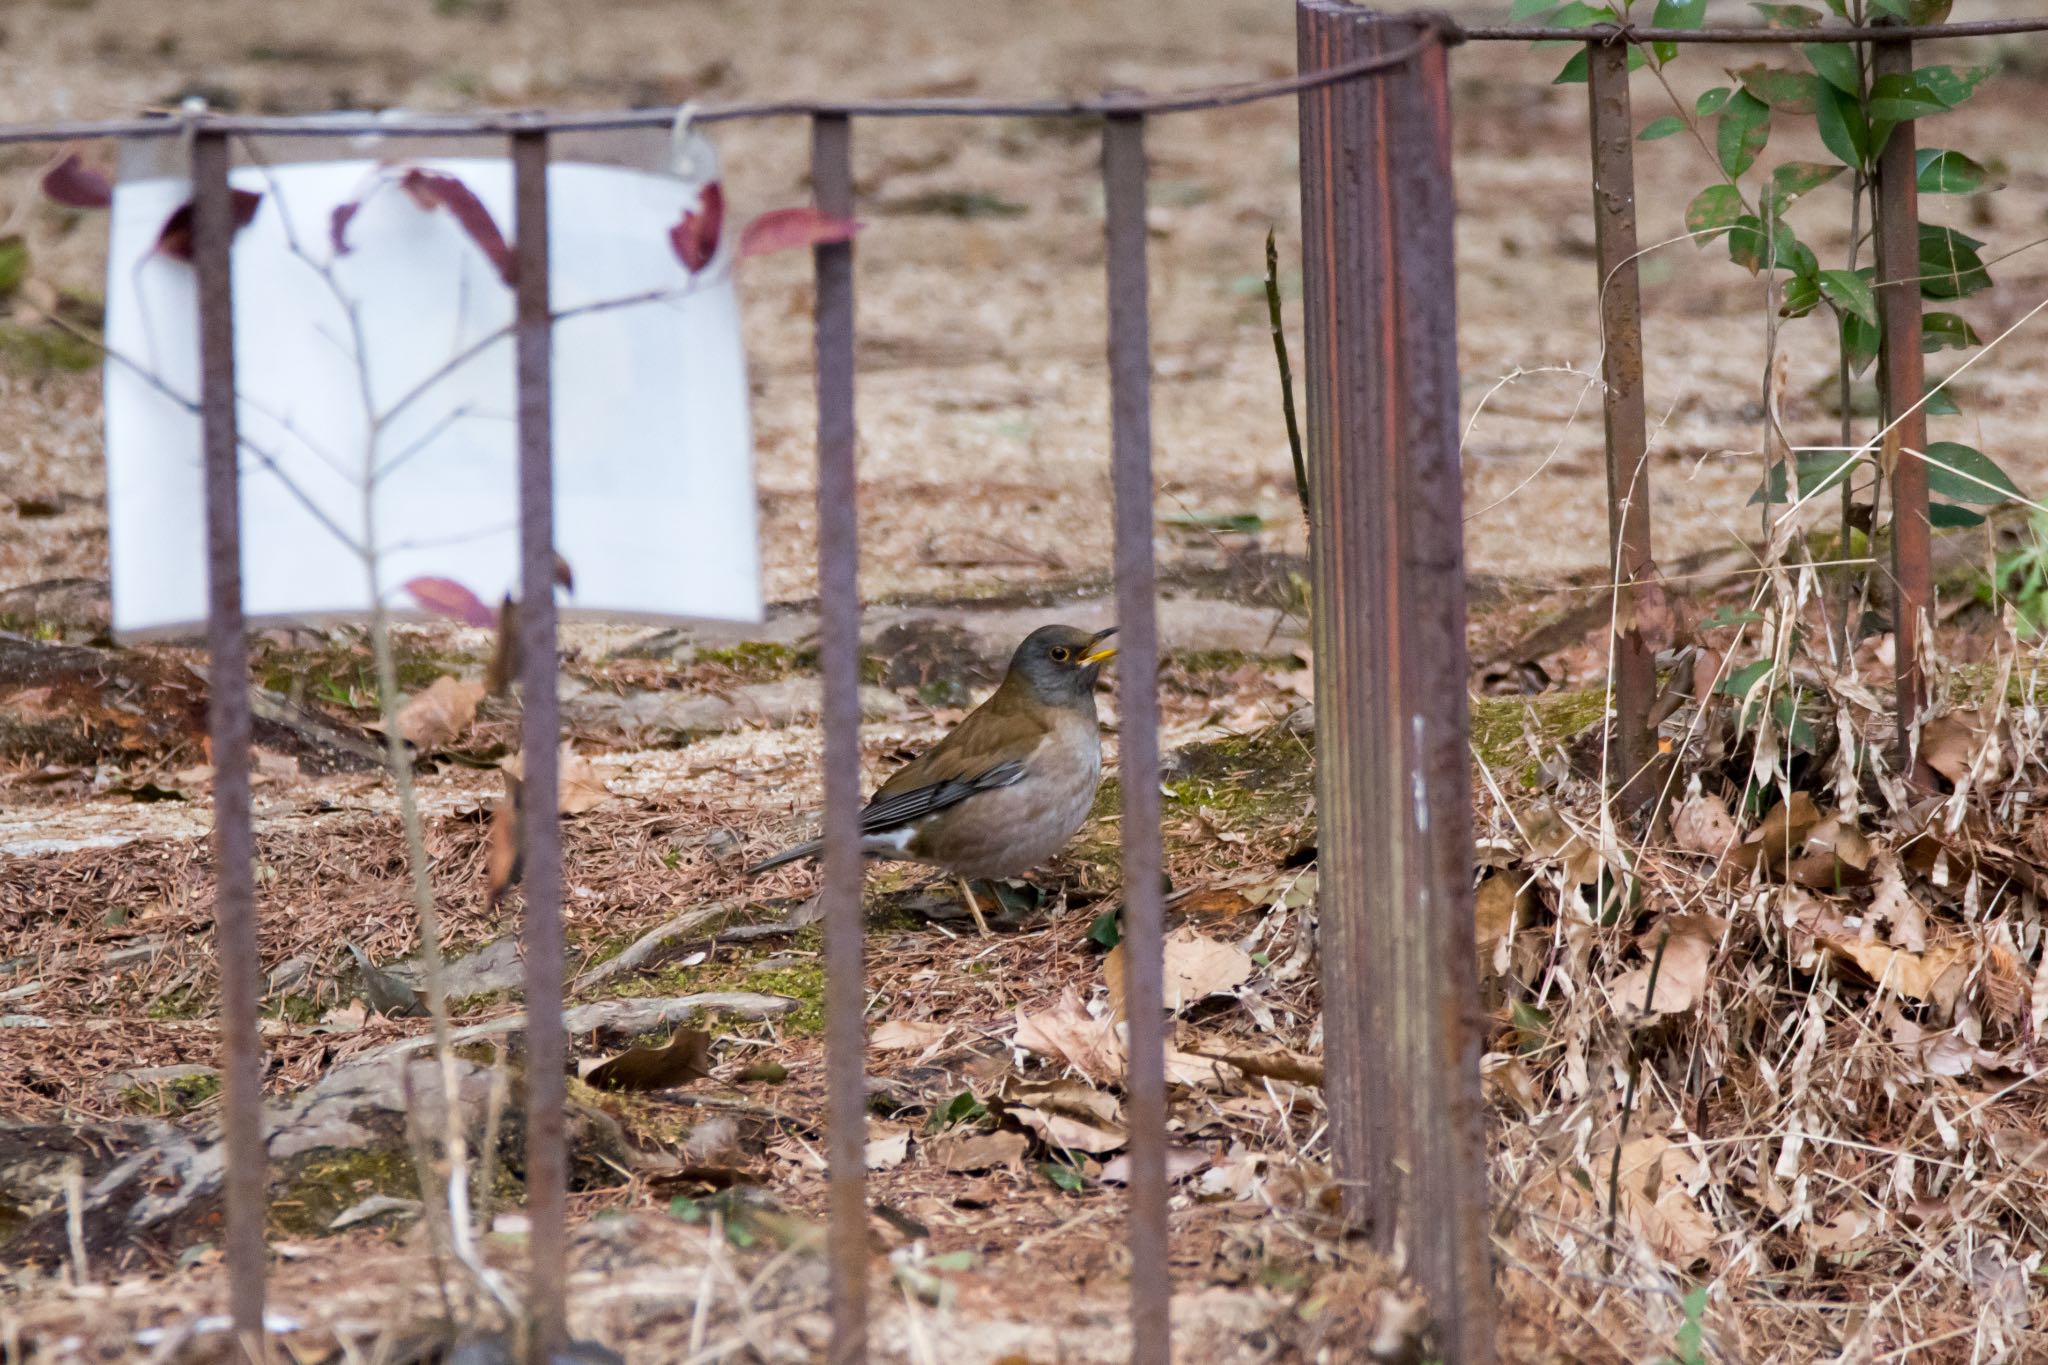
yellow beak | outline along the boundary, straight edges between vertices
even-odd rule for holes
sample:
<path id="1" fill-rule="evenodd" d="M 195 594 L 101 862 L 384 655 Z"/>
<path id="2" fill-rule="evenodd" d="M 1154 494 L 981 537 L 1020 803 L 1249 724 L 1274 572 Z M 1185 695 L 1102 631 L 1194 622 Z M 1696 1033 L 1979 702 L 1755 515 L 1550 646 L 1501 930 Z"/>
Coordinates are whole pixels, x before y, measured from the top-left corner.
<path id="1" fill-rule="evenodd" d="M 1078 662 L 1082 666 L 1091 666 L 1102 662 L 1114 656 L 1118 652 L 1114 644 L 1101 644 L 1103 640 L 1116 632 L 1113 627 L 1098 634 L 1093 642 L 1098 646 L 1093 651 L 1081 657 Z"/>

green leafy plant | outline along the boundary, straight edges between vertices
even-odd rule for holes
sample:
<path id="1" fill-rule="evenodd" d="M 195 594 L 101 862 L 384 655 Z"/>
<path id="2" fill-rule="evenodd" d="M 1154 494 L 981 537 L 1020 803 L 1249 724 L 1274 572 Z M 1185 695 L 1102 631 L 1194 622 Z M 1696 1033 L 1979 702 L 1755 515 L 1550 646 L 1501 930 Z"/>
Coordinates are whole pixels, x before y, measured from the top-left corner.
<path id="1" fill-rule="evenodd" d="M 1675 1353 L 1662 1357 L 1657 1365 L 1706 1365 L 1703 1320 L 1708 1297 L 1708 1286 L 1700 1285 L 1688 1292 L 1681 1302 L 1682 1324 L 1674 1335 Z"/>
<path id="2" fill-rule="evenodd" d="M 2029 526 L 2026 542 L 2014 550 L 2003 552 L 1997 557 L 1991 577 L 1978 587 L 1978 598 L 1989 606 L 2002 600 L 2013 607 L 2018 632 L 2023 639 L 2037 640 L 2048 634 L 2048 514 L 2036 514 Z"/>
<path id="3" fill-rule="evenodd" d="M 1719 243 L 1736 265 L 1776 277 L 1779 316 L 1787 321 L 1825 310 L 1835 325 L 1842 430 L 1838 450 L 1791 452 L 1771 463 L 1751 503 L 1786 504 L 1840 489 L 1844 554 L 1855 530 L 1876 526 L 1882 476 L 1876 454 L 1851 429 L 1851 387 L 1879 358 L 1882 326 L 1872 254 L 1877 161 L 1900 124 L 1937 118 L 1965 104 L 1992 69 L 1929 63 L 1906 74 L 1874 72 L 1867 45 L 1807 41 L 1790 50 L 1798 58 L 1727 69 L 1728 80 L 1685 103 L 1664 79 L 1664 70 L 1678 55 L 1678 43 L 1631 44 L 1629 70 L 1650 69 L 1669 96 L 1673 112 L 1651 119 L 1638 139 L 1656 141 L 1688 133 L 1714 167 L 1715 179 L 1698 190 L 1686 208 L 1685 225 L 1701 249 Z M 1989 455 L 1957 441 L 1933 441 L 1927 449 L 1932 524 L 1938 528 L 1980 525 L 1987 510 L 2020 492 Z M 1919 286 L 1922 299 L 1946 305 L 1992 286 L 1984 243 L 1952 227 L 1924 222 L 1919 229 Z M 1850 192 L 1848 257 L 1825 263 L 1804 239 L 1791 211 L 1805 196 L 1846 178 Z M 1962 151 L 1930 145 L 1915 153 L 1918 194 L 1935 198 L 1997 190 L 1995 170 Z M 1639 0 L 1556 5 L 1550 0 L 1515 0 L 1513 14 L 1555 27 L 1590 28 L 1641 21 Z M 1825 0 L 1832 15 L 1858 27 L 1886 16 L 1917 25 L 1944 22 L 1951 0 Z M 1939 309 L 1923 314 L 1922 352 L 1966 351 L 1982 344 L 1974 328 L 1957 312 Z M 1830 160 L 1768 162 L 1773 135 L 1804 122 L 1814 128 Z M 1829 14 L 1803 3 L 1753 3 L 1771 28 L 1821 30 Z M 1647 23 L 1662 29 L 1695 29 L 1706 21 L 1706 0 L 1657 0 Z M 1588 80 L 1587 50 L 1581 45 L 1555 77 L 1557 84 Z M 1922 404 L 1930 416 L 1960 415 L 1951 390 L 1937 386 Z"/>

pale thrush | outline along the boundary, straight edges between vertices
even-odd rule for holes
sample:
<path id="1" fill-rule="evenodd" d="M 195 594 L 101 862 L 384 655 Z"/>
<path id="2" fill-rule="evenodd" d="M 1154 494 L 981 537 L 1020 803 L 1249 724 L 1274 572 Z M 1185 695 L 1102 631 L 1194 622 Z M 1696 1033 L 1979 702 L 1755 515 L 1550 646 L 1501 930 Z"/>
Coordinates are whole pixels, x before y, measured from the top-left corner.
<path id="1" fill-rule="evenodd" d="M 987 924 L 968 884 L 970 879 L 1010 877 L 1031 869 L 1059 852 L 1088 816 L 1099 784 L 1101 764 L 1095 691 L 1102 663 L 1116 652 L 1104 642 L 1115 628 L 1092 633 L 1064 625 L 1038 628 L 1019 645 L 999 688 L 935 746 L 894 773 L 875 793 L 861 815 L 862 850 L 865 856 L 933 865 L 953 874 L 979 930 L 986 935 Z M 820 853 L 823 840 L 812 840 L 773 855 L 748 869 L 748 875 Z"/>

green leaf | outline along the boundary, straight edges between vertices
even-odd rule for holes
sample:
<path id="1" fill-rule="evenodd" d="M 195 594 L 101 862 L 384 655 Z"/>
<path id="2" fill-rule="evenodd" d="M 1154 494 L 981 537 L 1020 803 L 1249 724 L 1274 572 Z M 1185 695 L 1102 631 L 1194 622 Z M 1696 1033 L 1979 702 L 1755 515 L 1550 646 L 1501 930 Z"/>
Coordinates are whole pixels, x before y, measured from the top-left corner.
<path id="1" fill-rule="evenodd" d="M 1766 249 L 1771 251 L 1770 267 L 1791 270 L 1795 276 L 1812 276 L 1818 273 L 1818 264 L 1811 250 L 1801 243 L 1791 228 L 1780 220 L 1775 220 L 1767 240 L 1765 223 L 1755 216 L 1744 214 L 1729 227 L 1728 248 L 1731 260 L 1755 273 L 1766 267 Z"/>
<path id="2" fill-rule="evenodd" d="M 1700 623 L 1702 629 L 1723 628 L 1734 625 L 1760 623 L 1765 619 L 1762 614 L 1724 604 L 1716 608 L 1714 612 Z"/>
<path id="3" fill-rule="evenodd" d="M 1954 391 L 1952 387 L 1934 387 L 1935 381 L 1930 379 L 1926 399 L 1922 406 L 1922 411 L 1929 416 L 1950 415 L 1960 415 L 1960 409 L 1953 396 Z"/>
<path id="4" fill-rule="evenodd" d="M 1951 228 L 1923 223 L 1920 228 L 1920 254 L 1921 292 L 1924 297 L 1938 299 L 1962 298 L 1989 287 L 1992 282 L 1978 252 L 1983 243 Z"/>
<path id="5" fill-rule="evenodd" d="M 1847 165 L 1859 167 L 1866 165 L 1870 155 L 1871 133 L 1867 120 L 1855 97 L 1827 84 L 1822 88 L 1816 100 L 1816 117 L 1818 132 L 1825 147 Z"/>
<path id="6" fill-rule="evenodd" d="M 1802 52 L 1820 77 L 1837 90 L 1855 99 L 1861 93 L 1859 69 L 1854 49 L 1850 44 L 1823 43 L 1810 43 L 1802 46 Z"/>
<path id="7" fill-rule="evenodd" d="M 1581 48 L 1569 59 L 1550 83 L 1557 85 L 1588 82 L 1589 76 L 1589 55 L 1586 49 Z"/>
<path id="8" fill-rule="evenodd" d="M 1787 162 L 1773 169 L 1768 201 L 1773 212 L 1781 214 L 1793 202 L 1805 194 L 1831 181 L 1841 174 L 1846 167 L 1815 162 Z"/>
<path id="9" fill-rule="evenodd" d="M 1695 112 L 1697 116 L 1706 117 L 1716 114 L 1727 104 L 1732 92 L 1730 87 L 1718 86 L 1707 90 L 1697 97 L 1695 104 Z"/>
<path id="10" fill-rule="evenodd" d="M 1638 140 L 1646 142 L 1661 139 L 1684 131 L 1686 124 L 1683 119 L 1675 116 L 1664 116 L 1651 121 L 1638 135 Z"/>
<path id="11" fill-rule="evenodd" d="M 1917 187 L 1919 192 L 1933 194 L 1968 193 L 1984 186 L 1991 174 L 1984 166 L 1962 153 L 1945 149 L 1923 148 L 1916 151 Z"/>
<path id="12" fill-rule="evenodd" d="M 1893 124 L 1947 111 L 1949 106 L 1918 82 L 1917 75 L 1889 73 L 1877 77 L 1872 83 L 1868 111 L 1872 121 Z"/>
<path id="13" fill-rule="evenodd" d="M 1752 166 L 1768 141 L 1771 112 L 1769 106 L 1745 89 L 1732 95 L 1720 115 L 1718 129 L 1718 155 L 1723 168 L 1731 178 L 1740 176 Z"/>
<path id="14" fill-rule="evenodd" d="M 1744 666 L 1720 681 L 1715 688 L 1716 693 L 1746 698 L 1757 685 L 1771 673 L 1773 660 L 1765 658 Z"/>
<path id="15" fill-rule="evenodd" d="M 1775 29 L 1798 29 L 1816 27 L 1823 23 L 1824 17 L 1819 11 L 1808 6 L 1797 4 L 1761 3 L 1757 0 L 1752 0 L 1752 7 L 1765 18 L 1767 27 Z"/>
<path id="16" fill-rule="evenodd" d="M 1111 910 L 1097 915 L 1092 922 L 1086 938 L 1105 948 L 1114 948 L 1120 943 L 1120 931 L 1117 911 Z"/>
<path id="17" fill-rule="evenodd" d="M 0 299 L 10 295 L 18 289 L 26 276 L 29 259 L 28 246 L 21 236 L 11 234 L 0 238 Z"/>
<path id="18" fill-rule="evenodd" d="M 1704 21 L 1708 0 L 1657 0 L 1650 27 L 1674 29 L 1694 29 L 1700 27 Z"/>
<path id="19" fill-rule="evenodd" d="M 1904 21 L 1908 18 L 1908 0 L 1870 0 L 1870 9 Z"/>
<path id="20" fill-rule="evenodd" d="M 1872 282 L 1861 273 L 1844 270 L 1828 270 L 1818 273 L 1818 283 L 1821 294 L 1840 310 L 1853 314 L 1873 326 L 1879 324 Z"/>
<path id="21" fill-rule="evenodd" d="M 1960 69 L 1946 64 L 1919 68 L 1913 74 L 1913 81 L 1918 89 L 1947 109 L 1953 110 L 1971 97 L 1977 86 L 1994 73 L 1994 67 L 1983 65 Z"/>
<path id="22" fill-rule="evenodd" d="M 1545 26 L 1556 28 L 1583 28 L 1599 23 L 1614 23 L 1617 17 L 1608 6 L 1596 6 L 1576 0 L 1561 6 Z"/>
<path id="23" fill-rule="evenodd" d="M 1852 374 L 1860 376 L 1877 358 L 1881 342 L 1881 328 L 1851 313 L 1840 313 L 1840 343 L 1842 354 L 1851 367 Z"/>
<path id="24" fill-rule="evenodd" d="M 1510 12 L 1511 18 L 1520 21 L 1529 20 L 1538 15 L 1546 14 L 1557 7 L 1557 0 L 1513 0 Z"/>
<path id="25" fill-rule="evenodd" d="M 1821 82 L 1814 74 L 1759 64 L 1733 71 L 1745 91 L 1778 112 L 1801 114 L 1813 113 Z"/>
<path id="26" fill-rule="evenodd" d="M 1785 694 L 1777 697 L 1772 704 L 1772 713 L 1781 732 L 1785 734 L 1792 748 L 1811 753 L 1816 747 L 1816 738 L 1812 728 L 1801 714 L 1799 704 L 1803 694 Z"/>
<path id="27" fill-rule="evenodd" d="M 1983 506 L 1999 504 L 2023 494 L 1998 465 L 1976 449 L 1958 442 L 1932 442 L 1925 451 L 1929 491 L 1954 501 Z"/>
<path id="28" fill-rule="evenodd" d="M 1933 353 L 1944 349 L 1965 350 L 1981 344 L 1981 340 L 1965 319 L 1955 313 L 1945 312 L 1931 312 L 1922 315 L 1922 353 Z"/>
<path id="29" fill-rule="evenodd" d="M 1795 276 L 1785 283 L 1780 306 L 1780 316 L 1789 319 L 1805 316 L 1813 311 L 1820 301 L 1819 287 L 1816 278 Z"/>
<path id="30" fill-rule="evenodd" d="M 1694 239 L 1701 246 L 1735 223 L 1743 214 L 1744 206 L 1739 188 L 1729 184 L 1717 184 L 1706 187 L 1689 203 L 1685 216 L 1685 224 L 1689 232 L 1710 234 Z"/>
<path id="31" fill-rule="evenodd" d="M 1069 1193 L 1078 1193 L 1086 1188 L 1086 1180 L 1083 1174 L 1075 1167 L 1056 1162 L 1042 1162 L 1039 1166 L 1040 1172 L 1054 1185 L 1060 1189 Z"/>
<path id="32" fill-rule="evenodd" d="M 1957 529 L 1982 525 L 1987 519 L 1984 515 L 1953 504 L 1937 502 L 1930 502 L 1928 509 L 1930 527 L 1938 529 Z"/>
<path id="33" fill-rule="evenodd" d="M 1797 498 L 1810 499 L 1840 484 L 1863 457 L 1858 451 L 1819 451 L 1799 453 L 1796 457 Z M 1765 480 L 1749 499 L 1750 506 L 1767 502 L 1780 503 L 1788 501 L 1786 463 L 1781 461 L 1771 467 Z"/>

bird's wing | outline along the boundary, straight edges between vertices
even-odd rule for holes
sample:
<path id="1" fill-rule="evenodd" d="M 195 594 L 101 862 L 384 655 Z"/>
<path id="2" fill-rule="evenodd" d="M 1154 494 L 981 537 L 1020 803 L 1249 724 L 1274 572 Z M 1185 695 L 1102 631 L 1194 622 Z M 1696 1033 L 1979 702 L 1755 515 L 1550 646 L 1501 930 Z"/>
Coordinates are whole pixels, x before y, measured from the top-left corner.
<path id="1" fill-rule="evenodd" d="M 958 803 L 979 792 L 1009 785 L 1023 779 L 1028 758 L 1045 736 L 1045 725 L 1034 716 L 985 706 L 972 713 L 935 747 L 898 770 L 879 788 L 862 814 L 862 833 L 871 835 L 899 827 Z"/>

